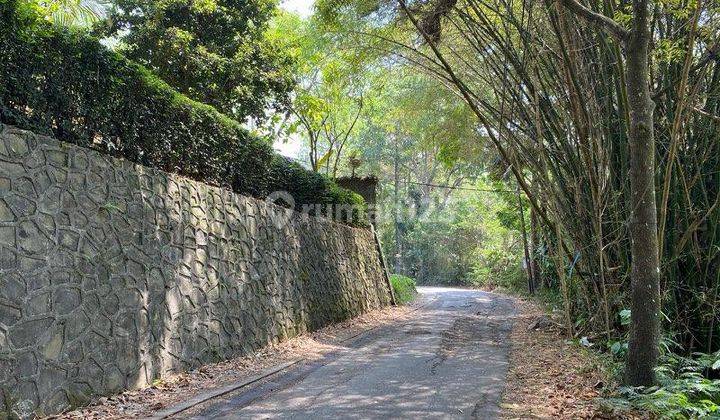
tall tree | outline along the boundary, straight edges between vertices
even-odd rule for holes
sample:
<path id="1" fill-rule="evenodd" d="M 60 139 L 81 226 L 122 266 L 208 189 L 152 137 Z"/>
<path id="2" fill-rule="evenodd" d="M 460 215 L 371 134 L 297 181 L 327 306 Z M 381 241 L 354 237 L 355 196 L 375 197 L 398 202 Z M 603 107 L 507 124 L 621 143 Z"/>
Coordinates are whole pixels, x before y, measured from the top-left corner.
<path id="1" fill-rule="evenodd" d="M 290 72 L 291 61 L 285 50 L 278 47 L 278 42 L 266 36 L 269 21 L 275 13 L 277 3 L 273 0 L 115 0 L 102 30 L 104 35 L 119 38 L 121 51 L 130 58 L 146 66 L 176 89 L 196 100 L 211 105 L 241 121 L 249 117 L 263 117 L 269 108 L 282 108 L 287 102 L 288 94 L 295 83 Z"/>
<path id="2" fill-rule="evenodd" d="M 107 7 L 107 1 L 103 0 L 27 0 L 37 5 L 39 9 L 46 19 L 58 25 L 64 26 L 81 27 L 87 27 L 101 19 L 105 7 Z"/>
<path id="3" fill-rule="evenodd" d="M 594 12 L 573 0 L 561 0 L 566 8 L 589 23 L 598 26 L 622 43 L 627 68 L 625 76 L 630 117 L 629 126 L 630 160 L 631 252 L 632 260 L 631 277 L 632 311 L 632 325 L 626 369 L 626 380 L 632 386 L 649 386 L 655 383 L 655 368 L 657 364 L 660 327 L 660 271 L 654 177 L 655 177 L 654 104 L 650 94 L 649 43 L 650 37 L 648 0 L 633 0 L 631 30 L 627 30 L 607 16 Z"/>
<path id="4" fill-rule="evenodd" d="M 365 87 L 362 83 L 366 76 L 362 61 L 337 48 L 332 35 L 322 30 L 314 18 L 304 19 L 289 12 L 282 12 L 272 21 L 272 31 L 288 50 L 293 51 L 294 64 L 293 73 L 297 75 L 298 83 L 292 94 L 287 117 L 282 121 L 272 121 L 277 127 L 276 134 L 282 136 L 298 135 L 304 139 L 310 168 L 315 171 L 334 177 L 338 175 L 348 151 L 351 138 L 360 128 L 365 105 L 363 96 Z"/>

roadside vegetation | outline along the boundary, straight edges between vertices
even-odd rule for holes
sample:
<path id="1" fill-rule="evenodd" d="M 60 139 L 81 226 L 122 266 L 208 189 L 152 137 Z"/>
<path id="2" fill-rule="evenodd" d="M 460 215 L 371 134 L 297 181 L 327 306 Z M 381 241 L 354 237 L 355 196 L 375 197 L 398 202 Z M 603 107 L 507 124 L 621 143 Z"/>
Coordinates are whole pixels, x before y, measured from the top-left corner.
<path id="1" fill-rule="evenodd" d="M 406 304 L 412 301 L 417 295 L 416 282 L 412 278 L 398 274 L 392 274 L 390 277 L 390 281 L 393 288 L 396 301 L 399 304 Z"/>
<path id="2" fill-rule="evenodd" d="M 720 356 L 717 352 L 713 354 L 697 353 L 689 357 L 683 357 L 667 349 L 661 354 L 659 366 L 656 370 L 658 381 L 657 385 L 645 388 L 629 387 L 625 386 L 619 387 L 615 396 L 603 400 L 601 404 L 614 409 L 628 409 L 651 413 L 661 418 L 717 418 L 720 414 L 720 380 L 712 373 L 720 368 Z M 617 369 L 621 361 L 616 359 L 614 362 Z"/>

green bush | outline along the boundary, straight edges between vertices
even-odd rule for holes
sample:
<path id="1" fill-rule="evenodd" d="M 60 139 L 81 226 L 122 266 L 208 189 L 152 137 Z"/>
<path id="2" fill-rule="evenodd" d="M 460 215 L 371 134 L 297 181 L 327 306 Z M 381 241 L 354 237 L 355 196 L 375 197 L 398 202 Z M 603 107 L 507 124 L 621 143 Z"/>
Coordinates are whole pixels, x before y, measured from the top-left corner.
<path id="1" fill-rule="evenodd" d="M 720 414 L 720 379 L 716 379 L 720 371 L 720 351 L 710 354 L 696 353 L 691 357 L 683 357 L 667 351 L 663 356 L 660 365 L 656 369 L 659 385 L 651 387 L 621 387 L 615 397 L 604 400 L 604 404 L 614 409 L 637 410 L 650 413 L 654 417 L 667 419 L 706 418 L 718 418 Z"/>
<path id="2" fill-rule="evenodd" d="M 404 304 L 413 300 L 417 294 L 415 279 L 398 274 L 390 274 L 390 281 L 398 304 Z"/>
<path id="3" fill-rule="evenodd" d="M 276 156 L 268 142 L 251 134 L 236 121 L 220 113 L 212 107 L 193 101 L 174 90 L 143 67 L 106 48 L 85 32 L 56 27 L 39 18 L 31 3 L 14 0 L 0 0 L 0 122 L 54 136 L 62 141 L 96 149 L 111 155 L 215 185 L 230 188 L 239 193 L 262 198 L 274 191 L 285 189 L 294 195 L 296 206 L 311 203 L 348 205 L 363 201 L 357 195 L 339 188 L 331 180 L 307 171 Z M 351 220 L 353 224 L 364 224 L 359 215 Z"/>
<path id="4" fill-rule="evenodd" d="M 507 290 L 520 292 L 527 290 L 526 272 L 522 268 L 520 259 L 517 253 L 513 253 L 506 249 L 501 247 L 489 246 L 485 248 L 477 249 L 474 254 L 475 259 L 473 263 L 472 277 L 475 285 L 493 287 L 501 287 Z"/>
<path id="5" fill-rule="evenodd" d="M 273 191 L 286 191 L 291 194 L 295 202 L 296 210 L 306 212 L 312 215 L 331 217 L 339 221 L 358 226 L 365 226 L 367 218 L 364 211 L 365 207 L 363 198 L 358 194 L 340 187 L 328 177 L 314 172 L 305 170 L 302 166 L 281 156 L 276 156 L 272 161 L 268 176 L 269 182 Z M 307 204 L 314 204 L 306 210 L 301 207 Z"/>

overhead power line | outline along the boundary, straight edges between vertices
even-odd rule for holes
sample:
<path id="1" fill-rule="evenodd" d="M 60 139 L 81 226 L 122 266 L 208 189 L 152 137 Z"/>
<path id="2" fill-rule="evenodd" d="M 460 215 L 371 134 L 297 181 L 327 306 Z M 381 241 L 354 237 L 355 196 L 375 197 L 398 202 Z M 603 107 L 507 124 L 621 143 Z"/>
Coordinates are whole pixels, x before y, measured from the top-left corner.
<path id="1" fill-rule="evenodd" d="M 411 181 L 398 181 L 401 183 L 411 184 L 418 185 L 449 189 L 460 190 L 476 191 L 481 192 L 493 192 L 497 193 L 499 192 L 512 193 L 515 191 L 500 189 L 485 189 L 468 187 L 464 187 L 445 185 L 428 183 L 424 183 Z"/>

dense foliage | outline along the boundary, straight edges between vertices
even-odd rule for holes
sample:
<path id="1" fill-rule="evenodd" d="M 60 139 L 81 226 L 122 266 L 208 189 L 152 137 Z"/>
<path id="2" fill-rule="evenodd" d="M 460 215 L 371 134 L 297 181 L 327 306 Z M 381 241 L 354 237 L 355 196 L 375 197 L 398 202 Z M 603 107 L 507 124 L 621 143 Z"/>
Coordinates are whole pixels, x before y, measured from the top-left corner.
<path id="1" fill-rule="evenodd" d="M 485 143 L 465 106 L 450 92 L 438 89 L 434 80 L 395 63 L 384 62 L 362 76 L 369 87 L 364 92 L 365 103 L 362 119 L 346 147 L 354 151 L 361 162 L 360 172 L 368 171 L 379 176 L 384 187 L 380 193 L 380 230 L 388 258 L 396 273 L 412 276 L 421 284 L 432 284 L 508 286 L 522 285 L 517 204 L 513 194 L 506 198 L 493 191 L 507 188 L 505 183 L 491 181 L 488 172 L 494 164 L 485 160 Z M 343 165 L 345 171 L 352 170 Z"/>
<path id="2" fill-rule="evenodd" d="M 294 194 L 297 207 L 307 203 L 356 205 L 361 199 L 318 174 L 307 172 L 284 160 L 276 157 L 266 141 L 249 133 L 238 122 L 219 113 L 213 107 L 198 103 L 177 92 L 143 67 L 105 48 L 94 38 L 82 32 L 58 28 L 40 19 L 31 3 L 3 0 L 0 6 L 0 122 L 52 135 L 61 140 L 100 150 L 111 155 L 212 184 L 231 188 L 237 192 L 262 198 L 275 190 L 286 190 Z M 352 223 L 362 223 L 356 216 Z"/>
<path id="3" fill-rule="evenodd" d="M 291 161 L 281 156 L 276 156 L 272 162 L 268 179 L 272 191 L 284 191 L 289 193 L 293 198 L 296 210 L 305 212 L 309 214 L 325 217 L 352 225 L 367 226 L 367 217 L 365 203 L 362 197 L 358 194 L 340 187 L 328 177 L 302 167 L 299 163 Z M 282 200 L 277 204 L 283 204 Z"/>
<path id="4" fill-rule="evenodd" d="M 107 0 L 55 0 L 51 1 L 39 0 L 32 0 L 41 16 L 57 25 L 69 27 L 87 27 L 98 21 L 101 18 L 103 6 Z"/>
<path id="5" fill-rule="evenodd" d="M 630 200 L 628 133 L 629 124 L 628 97 L 624 84 L 626 62 L 618 44 L 585 22 L 544 3 L 478 0 L 418 2 L 361 0 L 349 2 L 320 1 L 320 11 L 336 31 L 367 34 L 358 48 L 384 49 L 388 57 L 401 57 L 411 66 L 436 78 L 474 108 L 480 132 L 486 133 L 494 145 L 497 160 L 517 182 L 531 205 L 534 283 L 561 293 L 569 334 L 600 333 L 610 341 L 620 333 L 616 315 L 629 306 L 631 260 L 629 222 L 633 216 Z M 664 330 L 677 334 L 677 341 L 688 354 L 694 351 L 712 352 L 720 348 L 720 181 L 720 68 L 718 38 L 718 2 L 685 2 L 657 1 L 652 27 L 652 95 L 657 105 L 654 115 L 659 238 L 661 245 L 661 291 Z M 625 1 L 582 3 L 612 15 L 624 26 L 632 17 Z M 416 19 L 417 28 L 399 4 L 405 4 Z"/>
<path id="6" fill-rule="evenodd" d="M 200 102 L 211 105 L 240 121 L 248 117 L 263 117 L 269 107 L 283 107 L 294 84 L 293 77 L 289 70 L 292 62 L 285 49 L 279 48 L 278 42 L 266 36 L 269 21 L 275 13 L 277 3 L 272 0 L 174 0 L 168 1 L 114 0 L 108 16 L 99 27 L 103 35 L 120 38 L 119 51 L 129 58 L 145 66 L 175 89 Z"/>
<path id="7" fill-rule="evenodd" d="M 462 186 L 467 189 L 446 191 L 442 188 L 423 190 L 422 186 L 412 184 L 401 186 L 402 199 L 400 206 L 409 210 L 401 213 L 399 220 L 400 232 L 396 239 L 391 225 L 386 228 L 385 241 L 391 248 L 396 240 L 400 241 L 403 252 L 393 258 L 402 272 L 416 279 L 422 285 L 454 285 L 494 287 L 500 286 L 506 289 L 519 290 L 524 289 L 526 282 L 521 262 L 522 244 L 517 223 L 519 217 L 516 203 L 504 199 L 501 193 L 493 192 L 493 188 L 501 188 L 481 178 L 474 183 L 466 182 Z M 430 202 L 423 209 L 423 204 L 412 199 L 428 197 Z M 449 195 L 446 202 L 440 201 L 445 194 Z M 392 248 L 387 253 L 391 256 Z"/>
<path id="8" fill-rule="evenodd" d="M 286 137 L 302 136 L 305 141 L 309 165 L 314 171 L 337 177 L 345 158 L 350 155 L 354 137 L 364 127 L 363 113 L 367 113 L 366 103 L 373 98 L 366 98 L 368 87 L 367 78 L 370 74 L 363 71 L 364 62 L 360 53 L 340 48 L 333 36 L 319 28 L 316 19 L 302 19 L 289 13 L 281 13 L 273 21 L 271 34 L 282 40 L 283 45 L 293 52 L 294 72 L 299 82 L 293 92 L 289 116 L 278 124 L 278 132 Z"/>
<path id="9" fill-rule="evenodd" d="M 657 370 L 658 376 L 658 386 L 650 387 L 621 387 L 617 396 L 605 400 L 603 403 L 614 409 L 632 409 L 650 413 L 655 417 L 664 419 L 717 418 L 720 413 L 720 379 L 707 375 L 714 370 L 720 370 L 720 351 L 712 354 L 696 354 L 691 357 L 683 357 L 667 351 L 661 358 L 660 364 Z"/>
<path id="10" fill-rule="evenodd" d="M 493 193 L 493 188 L 504 188 L 502 182 L 497 186 L 490 185 L 490 181 L 476 179 L 490 164 L 484 161 L 483 141 L 473 117 L 452 92 L 438 88 L 434 80 L 394 60 L 389 60 L 372 48 L 358 49 L 354 39 L 345 33 L 340 37 L 315 16 L 305 19 L 285 13 L 273 20 L 273 30 L 285 35 L 282 40 L 293 50 L 299 82 L 292 98 L 292 112 L 283 119 L 278 118 L 278 132 L 289 141 L 301 139 L 304 147 L 299 158 L 316 171 L 333 175 L 373 175 L 378 177 L 382 186 L 378 198 L 378 225 L 384 248 L 395 273 L 412 277 L 422 284 L 484 285 L 523 286 L 518 227 L 518 211 L 514 193 L 508 198 Z M 455 188 L 482 186 L 488 191 L 469 191 Z"/>

